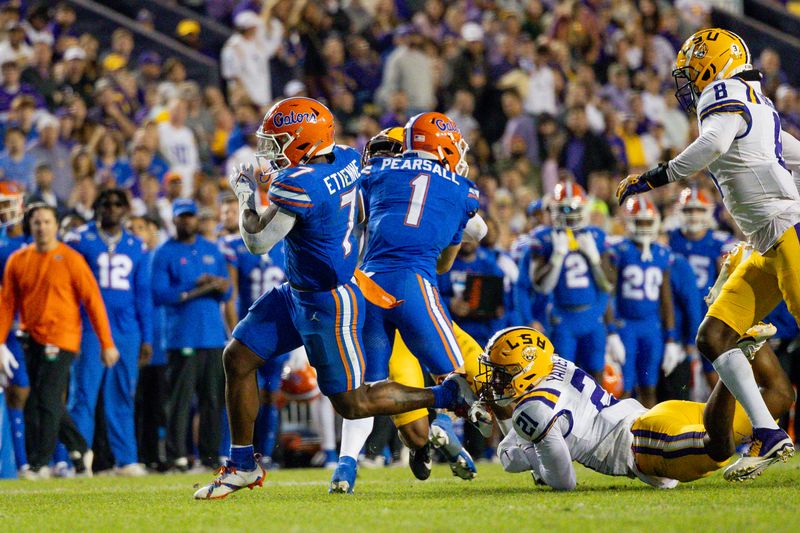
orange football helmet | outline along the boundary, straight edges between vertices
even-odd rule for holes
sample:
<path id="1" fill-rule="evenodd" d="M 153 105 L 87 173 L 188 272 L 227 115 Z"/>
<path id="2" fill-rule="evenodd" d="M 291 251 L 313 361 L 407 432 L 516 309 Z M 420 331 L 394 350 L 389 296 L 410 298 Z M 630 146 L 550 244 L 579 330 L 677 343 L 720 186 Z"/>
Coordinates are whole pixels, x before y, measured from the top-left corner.
<path id="1" fill-rule="evenodd" d="M 287 377 L 281 381 L 281 389 L 284 395 L 288 400 L 295 401 L 309 401 L 318 397 L 321 393 L 318 387 L 317 375 L 315 369 L 306 363 L 306 366 L 298 370 L 291 371 Z"/>
<path id="2" fill-rule="evenodd" d="M 586 208 L 588 205 L 588 197 L 583 187 L 571 180 L 563 180 L 556 184 L 549 202 L 550 208 L 555 227 L 577 229 L 586 224 Z"/>
<path id="3" fill-rule="evenodd" d="M 304 164 L 314 157 L 330 153 L 334 146 L 334 118 L 330 110 L 323 104 L 313 99 L 304 97 L 291 97 L 276 103 L 266 114 L 257 132 L 258 144 L 255 155 L 264 173 Z M 266 164 L 262 164 L 261 159 L 264 159 Z"/>
<path id="4" fill-rule="evenodd" d="M 24 216 L 23 197 L 23 193 L 22 189 L 16 182 L 6 181 L 0 182 L 0 227 L 5 227 L 12 226 L 22 221 Z"/>
<path id="5" fill-rule="evenodd" d="M 659 213 L 655 206 L 649 199 L 642 195 L 638 195 L 627 200 L 625 204 L 625 209 L 624 213 L 627 231 L 634 242 L 653 242 L 658 236 L 660 218 Z"/>
<path id="6" fill-rule="evenodd" d="M 682 227 L 691 232 L 698 232 L 709 229 L 713 226 L 713 204 L 705 193 L 695 187 L 687 187 L 681 191 L 679 198 L 679 206 L 682 222 Z"/>
<path id="7" fill-rule="evenodd" d="M 406 151 L 415 151 L 430 155 L 447 169 L 463 176 L 467 175 L 469 168 L 466 158 L 466 154 L 469 148 L 456 123 L 442 113 L 434 112 L 425 112 L 412 117 L 404 127 L 404 143 Z"/>

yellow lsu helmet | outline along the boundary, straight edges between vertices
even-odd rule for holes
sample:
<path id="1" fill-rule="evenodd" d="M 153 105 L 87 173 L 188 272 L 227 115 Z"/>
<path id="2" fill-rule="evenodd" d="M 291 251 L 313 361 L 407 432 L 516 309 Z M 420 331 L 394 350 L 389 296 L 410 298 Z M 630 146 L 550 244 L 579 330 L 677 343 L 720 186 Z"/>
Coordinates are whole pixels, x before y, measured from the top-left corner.
<path id="1" fill-rule="evenodd" d="M 401 127 L 391 127 L 383 130 L 369 140 L 364 149 L 362 157 L 362 166 L 366 166 L 371 159 L 377 157 L 396 157 L 400 156 L 403 150 L 404 134 L 404 129 Z"/>
<path id="2" fill-rule="evenodd" d="M 553 367 L 554 346 L 544 334 L 530 327 L 510 327 L 497 332 L 488 342 L 484 351 L 479 358 L 479 374 L 474 378 L 476 382 L 482 384 L 482 398 L 496 403 L 501 406 L 506 405 L 525 394 L 529 389 L 537 384 L 551 372 Z"/>
<path id="3" fill-rule="evenodd" d="M 700 29 L 685 41 L 677 55 L 676 62 L 672 75 L 676 83 L 675 95 L 682 108 L 688 112 L 694 112 L 701 93 L 711 82 L 729 78 L 743 71 L 752 69 L 750 52 L 744 40 L 735 33 L 718 28 Z"/>

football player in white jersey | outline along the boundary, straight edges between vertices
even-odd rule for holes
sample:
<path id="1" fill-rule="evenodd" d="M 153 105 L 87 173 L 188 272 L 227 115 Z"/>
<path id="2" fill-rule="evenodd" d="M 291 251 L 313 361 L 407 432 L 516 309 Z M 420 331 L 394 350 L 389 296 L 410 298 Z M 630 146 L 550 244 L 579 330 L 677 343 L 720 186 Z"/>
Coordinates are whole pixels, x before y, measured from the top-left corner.
<path id="1" fill-rule="evenodd" d="M 543 334 L 529 327 L 512 327 L 500 331 L 493 336 L 479 362 L 481 371 L 475 380 L 483 384 L 482 397 L 492 403 L 512 409 L 510 428 L 505 424 L 506 436 L 498 448 L 498 456 L 508 472 L 532 471 L 535 481 L 558 490 L 573 490 L 577 484 L 573 460 L 602 474 L 637 478 L 657 488 L 672 488 L 679 482 L 688 482 L 707 476 L 724 466 L 739 445 L 751 436 L 752 428 L 747 417 L 724 386 L 719 383 L 706 404 L 683 401 L 663 402 L 648 410 L 635 399 L 619 400 L 605 390 L 589 375 L 574 364 L 555 355 L 553 346 Z M 753 364 L 758 381 L 765 386 L 764 396 L 776 418 L 789 409 L 794 396 L 791 384 L 773 354 L 764 356 L 762 352 Z"/>
<path id="2" fill-rule="evenodd" d="M 790 171 L 800 171 L 800 142 L 781 129 L 780 119 L 770 100 L 761 92 L 760 73 L 752 68 L 750 53 L 745 43 L 738 35 L 721 28 L 699 30 L 685 42 L 678 54 L 673 75 L 677 86 L 676 97 L 685 109 L 697 113 L 700 136 L 674 159 L 640 175 L 630 175 L 620 183 L 616 194 L 621 205 L 627 197 L 688 177 L 707 167 L 722 195 L 724 203 L 739 227 L 757 251 L 729 277 L 698 331 L 697 347 L 712 363 L 722 381 L 744 408 L 753 426 L 753 443 L 748 452 L 726 471 L 726 480 L 744 479 L 778 460 L 787 460 L 795 451 L 789 436 L 779 428 L 761 396 L 750 364 L 737 343 L 751 325 L 760 322 L 783 298 L 794 318 L 800 322 L 800 194 Z"/>

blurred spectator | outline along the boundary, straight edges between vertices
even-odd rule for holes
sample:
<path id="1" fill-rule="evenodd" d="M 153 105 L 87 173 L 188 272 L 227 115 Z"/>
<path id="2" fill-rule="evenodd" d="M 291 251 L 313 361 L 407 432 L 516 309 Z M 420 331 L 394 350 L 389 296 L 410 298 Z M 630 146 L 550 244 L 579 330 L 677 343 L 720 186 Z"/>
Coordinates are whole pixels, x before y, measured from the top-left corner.
<path id="1" fill-rule="evenodd" d="M 16 63 L 21 69 L 29 64 L 33 57 L 33 50 L 25 41 L 25 31 L 22 25 L 18 22 L 11 22 L 6 28 L 6 39 L 0 42 L 0 64 L 10 61 Z"/>
<path id="2" fill-rule="evenodd" d="M 567 169 L 572 173 L 579 184 L 586 188 L 590 174 L 595 171 L 608 171 L 612 172 L 616 170 L 617 163 L 605 139 L 591 132 L 588 127 L 588 123 L 585 110 L 579 106 L 567 110 L 567 138 L 562 149 L 559 159 L 559 165 Z"/>
<path id="3" fill-rule="evenodd" d="M 384 69 L 382 82 L 376 96 L 381 104 L 387 105 L 391 96 L 398 91 L 402 91 L 408 99 L 408 114 L 412 116 L 435 108 L 435 98 L 433 73 L 434 67 L 433 62 L 424 49 L 424 39 L 413 26 L 406 26 L 398 30 L 396 39 L 397 45 L 387 58 Z"/>
<path id="4" fill-rule="evenodd" d="M 43 96 L 48 107 L 52 107 L 58 104 L 56 93 L 58 86 L 55 79 L 51 74 L 52 62 L 52 43 L 45 40 L 34 41 L 32 60 L 21 74 L 21 82 L 32 87 L 37 93 Z"/>
<path id="5" fill-rule="evenodd" d="M 94 213 L 93 206 L 97 195 L 98 189 L 96 182 L 92 176 L 88 176 L 75 179 L 75 186 L 69 197 L 67 204 L 73 211 L 85 220 L 92 220 Z"/>
<path id="6" fill-rule="evenodd" d="M 609 66 L 608 71 L 608 83 L 604 86 L 600 92 L 600 96 L 610 101 L 613 107 L 619 111 L 627 111 L 630 94 L 630 80 L 626 69 L 620 63 L 616 63 Z"/>
<path id="7" fill-rule="evenodd" d="M 534 118 L 524 112 L 521 99 L 518 93 L 512 90 L 507 90 L 502 93 L 502 108 L 507 120 L 504 132 L 500 142 L 502 157 L 507 158 L 526 157 L 534 165 L 539 165 L 539 149 Z"/>
<path id="8" fill-rule="evenodd" d="M 765 48 L 760 55 L 755 67 L 761 71 L 762 75 L 762 88 L 764 93 L 771 98 L 775 98 L 777 89 L 780 85 L 788 83 L 788 78 L 781 66 L 781 59 L 777 52 L 771 48 Z"/>
<path id="9" fill-rule="evenodd" d="M 2 74 L 2 86 L 0 86 L 0 118 L 5 118 L 12 105 L 13 100 L 18 96 L 24 95 L 33 97 L 37 107 L 43 106 L 44 102 L 41 96 L 34 87 L 26 83 L 21 83 L 21 71 L 19 65 L 12 60 L 3 62 L 0 71 Z"/>
<path id="10" fill-rule="evenodd" d="M 57 215 L 60 221 L 67 213 L 68 209 L 65 202 L 60 199 L 53 189 L 54 175 L 49 163 L 37 163 L 35 170 L 35 185 L 33 189 L 26 199 L 26 204 L 30 205 L 34 203 L 44 203 L 56 209 Z"/>
<path id="11" fill-rule="evenodd" d="M 187 105 L 182 99 L 174 99 L 169 106 L 169 120 L 158 124 L 159 149 L 165 158 L 171 170 L 180 174 L 183 179 L 183 196 L 191 196 L 194 190 L 195 175 L 200 169 L 199 155 L 196 140 L 191 130 L 186 126 L 187 112 Z"/>
<path id="12" fill-rule="evenodd" d="M 199 400 L 200 430 L 198 448 L 202 464 L 214 468 L 218 463 L 223 387 L 222 348 L 225 344 L 226 337 L 220 306 L 231 294 L 225 260 L 215 245 L 198 235 L 197 207 L 192 200 L 180 199 L 174 202 L 173 212 L 176 235 L 157 248 L 152 261 L 153 280 L 152 284 L 155 303 L 166 307 L 166 348 L 168 352 L 167 378 L 169 385 L 167 444 L 168 459 L 181 471 L 189 469 L 186 436 L 190 426 L 192 398 L 197 391 Z"/>
<path id="13" fill-rule="evenodd" d="M 459 89 L 454 96 L 452 106 L 445 114 L 454 121 L 458 126 L 464 138 L 471 142 L 473 141 L 475 135 L 479 135 L 479 125 L 473 114 L 475 106 L 475 100 L 472 93 L 463 89 Z"/>
<path id="14" fill-rule="evenodd" d="M 87 73 L 86 52 L 81 48 L 77 46 L 72 46 L 64 52 L 63 58 L 65 65 L 63 76 L 59 89 L 62 94 L 62 99 L 66 102 L 69 97 L 74 94 L 80 96 L 88 106 L 91 102 L 91 98 L 94 92 L 94 78 Z"/>
<path id="15" fill-rule="evenodd" d="M 782 129 L 797 138 L 800 137 L 800 108 L 798 105 L 798 94 L 796 89 L 787 84 L 783 84 L 777 88 L 775 98 L 775 106 L 779 113 L 781 122 Z"/>
<path id="16" fill-rule="evenodd" d="M 283 33 L 274 24 L 266 28 L 263 21 L 254 11 L 244 11 L 235 16 L 234 23 L 237 32 L 228 39 L 223 48 L 220 59 L 223 78 L 228 81 L 228 93 L 232 98 L 241 92 L 253 103 L 265 109 L 272 100 L 269 60 L 278 51 Z"/>
<path id="17" fill-rule="evenodd" d="M 21 129 L 17 127 L 12 127 L 6 131 L 4 144 L 5 150 L 0 153 L 0 180 L 9 181 L 15 181 L 21 185 L 25 190 L 31 190 L 33 186 L 35 160 L 34 156 L 25 150 L 25 135 Z"/>
<path id="18" fill-rule="evenodd" d="M 528 73 L 528 80 L 527 95 L 524 108 L 526 112 L 535 115 L 546 113 L 553 115 L 557 114 L 557 92 L 562 88 L 563 84 L 559 74 L 548 64 L 550 49 L 545 43 L 536 47 L 532 59 L 526 69 Z"/>
<path id="19" fill-rule="evenodd" d="M 105 187 L 111 187 L 124 186 L 133 180 L 133 171 L 127 157 L 125 157 L 124 145 L 120 133 L 113 131 L 108 131 L 100 140 L 97 146 L 96 163 L 97 181 Z"/>

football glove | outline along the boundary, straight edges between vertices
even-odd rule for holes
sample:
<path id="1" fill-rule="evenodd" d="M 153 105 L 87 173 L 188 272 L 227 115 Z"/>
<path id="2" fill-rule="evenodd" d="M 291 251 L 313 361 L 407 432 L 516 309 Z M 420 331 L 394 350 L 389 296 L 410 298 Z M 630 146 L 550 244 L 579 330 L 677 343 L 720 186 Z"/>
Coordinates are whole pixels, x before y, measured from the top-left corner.
<path id="1" fill-rule="evenodd" d="M 588 232 L 583 232 L 578 235 L 576 239 L 581 253 L 586 257 L 590 264 L 595 265 L 600 264 L 601 257 L 594 238 L 592 234 Z"/>
<path id="2" fill-rule="evenodd" d="M 13 378 L 15 369 L 19 368 L 19 364 L 13 354 L 5 344 L 0 344 L 0 373 L 4 374 L 9 378 Z"/>
<path id="3" fill-rule="evenodd" d="M 665 376 L 669 376 L 674 371 L 676 367 L 686 359 L 687 354 L 681 345 L 675 342 L 667 342 L 665 346 L 663 359 L 661 367 Z"/>
<path id="4" fill-rule="evenodd" d="M 467 414 L 468 419 L 480 432 L 484 438 L 490 438 L 493 431 L 493 421 L 491 413 L 486 408 L 482 401 L 475 401 L 471 405 Z"/>
<path id="5" fill-rule="evenodd" d="M 668 163 L 661 163 L 656 167 L 651 169 L 640 175 L 629 175 L 619 183 L 616 193 L 619 205 L 622 205 L 629 196 L 645 192 L 664 185 L 668 183 L 669 179 L 667 173 Z"/>
<path id="6" fill-rule="evenodd" d="M 229 176 L 228 181 L 231 188 L 238 199 L 241 206 L 246 206 L 251 209 L 255 210 L 255 194 L 257 189 L 255 179 L 255 170 L 253 164 L 242 164 L 239 168 L 234 170 Z"/>
<path id="7" fill-rule="evenodd" d="M 565 257 L 569 251 L 568 239 L 568 235 L 563 231 L 556 230 L 552 232 L 552 244 L 553 248 L 552 252 L 552 256 Z"/>
<path id="8" fill-rule="evenodd" d="M 621 366 L 625 365 L 626 353 L 624 345 L 621 340 L 620 336 L 616 333 L 612 333 L 607 336 L 605 350 L 606 359 L 609 359 Z"/>

